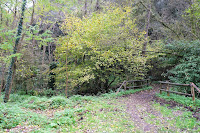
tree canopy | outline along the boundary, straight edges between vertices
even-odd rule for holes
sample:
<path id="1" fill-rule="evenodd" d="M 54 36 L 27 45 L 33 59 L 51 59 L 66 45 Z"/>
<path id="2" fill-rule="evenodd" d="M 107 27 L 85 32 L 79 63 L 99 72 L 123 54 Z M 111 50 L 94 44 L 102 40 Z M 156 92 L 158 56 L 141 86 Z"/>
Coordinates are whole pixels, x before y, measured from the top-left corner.
<path id="1" fill-rule="evenodd" d="M 181 52 L 178 48 L 175 53 L 166 47 L 171 45 L 176 46 L 174 43 L 181 41 L 188 46 L 193 45 L 192 42 L 198 42 L 200 35 L 199 31 L 200 11 L 200 0 L 187 1 L 177 0 L 176 2 L 172 0 L 166 1 L 159 0 L 155 1 L 145 0 L 137 0 L 133 1 L 127 0 L 118 1 L 96 0 L 87 0 L 83 1 L 77 0 L 72 1 L 58 0 L 27 0 L 24 16 L 23 28 L 17 48 L 17 53 L 13 53 L 16 37 L 17 27 L 21 17 L 21 9 L 22 1 L 18 0 L 13 1 L 5 0 L 0 3 L 0 53 L 1 91 L 4 91 L 10 62 L 13 58 L 16 60 L 12 68 L 12 74 L 13 76 L 10 90 L 24 94 L 37 95 L 46 95 L 46 93 L 55 94 L 57 90 L 64 91 L 70 95 L 92 93 L 107 92 L 111 89 L 116 89 L 119 84 L 125 80 L 150 78 L 155 79 L 168 77 L 172 79 L 169 73 L 176 69 L 172 69 L 186 61 L 178 62 L 174 56 Z M 162 61 L 170 58 L 177 61 L 172 64 L 168 64 Z M 191 57 L 191 62 L 196 58 Z M 178 75 L 173 75 L 174 78 Z"/>

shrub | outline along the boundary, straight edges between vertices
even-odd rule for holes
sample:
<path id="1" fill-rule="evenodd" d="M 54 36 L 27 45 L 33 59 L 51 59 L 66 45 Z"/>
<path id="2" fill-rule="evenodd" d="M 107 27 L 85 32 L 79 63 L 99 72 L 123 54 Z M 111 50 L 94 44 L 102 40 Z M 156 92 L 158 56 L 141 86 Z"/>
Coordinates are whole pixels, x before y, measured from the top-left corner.
<path id="1" fill-rule="evenodd" d="M 172 69 L 167 72 L 166 75 L 170 80 L 172 82 L 190 84 L 188 83 L 193 82 L 198 86 L 200 86 L 200 59 L 199 55 L 200 51 L 200 42 L 198 41 L 184 42 L 186 41 L 179 41 L 171 44 L 169 44 L 165 46 L 165 50 L 169 53 L 171 53 L 169 56 L 169 54 L 164 57 L 165 59 L 165 64 L 169 65 L 167 66 L 172 66 Z M 187 91 L 189 92 L 190 90 L 188 89 Z"/>
<path id="2" fill-rule="evenodd" d="M 69 104 L 71 104 L 71 101 L 68 99 L 62 96 L 56 96 L 51 98 L 41 97 L 32 96 L 30 97 L 25 101 L 23 102 L 22 106 L 27 107 L 25 108 L 38 109 L 43 110 L 48 109 L 52 109 L 56 108 L 65 107 Z"/>

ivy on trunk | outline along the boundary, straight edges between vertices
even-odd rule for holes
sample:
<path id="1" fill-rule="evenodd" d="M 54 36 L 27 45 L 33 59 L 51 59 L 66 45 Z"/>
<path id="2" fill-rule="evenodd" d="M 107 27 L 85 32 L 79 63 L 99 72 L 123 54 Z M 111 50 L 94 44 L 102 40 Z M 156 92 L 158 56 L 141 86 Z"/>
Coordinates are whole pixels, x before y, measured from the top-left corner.
<path id="1" fill-rule="evenodd" d="M 9 71 L 8 75 L 7 80 L 5 91 L 4 103 L 5 102 L 6 104 L 9 99 L 10 92 L 9 90 L 11 83 L 13 74 L 13 70 L 12 69 L 15 62 L 15 57 L 12 57 L 11 62 L 9 67 Z M 16 54 L 17 50 L 17 47 L 19 43 L 20 38 L 22 31 L 23 20 L 25 9 L 26 4 L 26 0 L 23 0 L 23 2 L 21 10 L 22 10 L 21 17 L 19 23 L 16 37 L 15 46 L 13 51 L 13 55 Z"/>

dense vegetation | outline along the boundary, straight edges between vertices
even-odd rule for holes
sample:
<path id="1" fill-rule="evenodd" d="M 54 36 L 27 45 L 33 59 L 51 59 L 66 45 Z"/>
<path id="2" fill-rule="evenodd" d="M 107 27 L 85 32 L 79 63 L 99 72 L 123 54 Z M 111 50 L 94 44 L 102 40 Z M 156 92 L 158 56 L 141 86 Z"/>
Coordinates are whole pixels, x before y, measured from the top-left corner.
<path id="1" fill-rule="evenodd" d="M 158 80 L 170 79 L 172 82 L 185 83 L 193 82 L 199 85 L 199 59 L 198 55 L 199 51 L 199 39 L 200 35 L 199 31 L 200 11 L 199 0 L 188 2 L 180 0 L 175 2 L 172 0 L 166 3 L 166 1 L 155 1 L 153 2 L 145 0 L 127 1 L 103 1 L 105 0 L 83 1 L 50 1 L 42 0 L 38 1 L 32 0 L 27 0 L 24 18 L 22 15 L 21 1 L 11 1 L 7 0 L 0 4 L 1 11 L 0 14 L 1 21 L 0 26 L 0 52 L 1 56 L 0 59 L 1 85 L 0 92 L 5 90 L 6 84 L 8 88 L 7 93 L 19 92 L 23 94 L 36 95 L 46 95 L 50 96 L 55 95 L 57 91 L 64 92 L 69 96 L 76 94 L 96 94 L 100 92 L 107 92 L 111 89 L 115 89 L 124 80 L 150 78 Z M 23 24 L 22 35 L 16 38 L 16 28 L 20 25 L 19 18 L 23 18 Z M 14 63 L 9 69 L 11 58 Z M 17 52 L 12 52 L 15 44 Z M 16 45 L 17 39 L 19 39 L 19 45 Z M 9 77 L 7 82 L 7 75 Z"/>
<path id="2" fill-rule="evenodd" d="M 132 94 L 148 88 L 129 90 L 126 91 L 122 89 L 117 95 L 114 93 L 124 80 L 138 80 L 142 79 L 161 80 L 168 80 L 172 82 L 187 84 L 193 82 L 200 88 L 200 4 L 200 0 L 85 0 L 0 0 L 0 86 L 0 129 L 5 132 L 8 129 L 23 131 L 19 127 L 27 127 L 34 132 L 132 132 L 137 131 L 125 110 L 125 106 L 121 103 L 117 101 L 117 97 Z M 167 132 L 200 132 L 199 126 L 200 124 L 195 118 L 191 117 L 192 113 L 179 108 L 170 109 L 167 107 L 152 103 L 156 111 L 161 113 L 164 122 L 152 113 L 145 119 L 145 123 L 159 125 L 157 130 Z M 161 98 L 175 101 L 180 104 L 198 110 L 200 104 L 198 98 L 194 104 L 189 97 L 178 96 L 173 94 L 168 97 L 164 93 L 156 95 Z M 183 88 L 177 87 L 172 89 L 182 92 L 190 93 L 190 88 Z M 181 111 L 177 118 L 174 113 Z M 195 91 L 197 97 L 199 97 L 199 92 Z M 186 120 L 186 124 L 181 122 Z"/>
<path id="3" fill-rule="evenodd" d="M 32 125 L 35 132 L 54 132 L 58 131 L 65 132 L 77 132 L 89 130 L 94 131 L 108 131 L 113 130 L 113 132 L 128 131 L 134 130 L 133 125 L 129 119 L 127 114 L 123 111 L 123 107 L 118 103 L 117 103 L 115 98 L 118 96 L 126 95 L 134 93 L 143 90 L 152 89 L 150 88 L 145 88 L 138 90 L 132 90 L 121 92 L 116 95 L 115 93 L 110 93 L 104 94 L 98 97 L 96 96 L 84 96 L 76 95 L 69 98 L 62 96 L 58 96 L 50 98 L 25 95 L 12 94 L 10 97 L 10 102 L 7 104 L 1 104 L 0 107 L 1 114 L 0 125 L 0 129 L 10 129 L 15 127 L 18 125 L 25 126 Z M 100 125 L 97 128 L 94 124 Z M 111 124 L 113 126 L 110 128 Z"/>
<path id="4" fill-rule="evenodd" d="M 69 98 L 62 96 L 58 96 L 50 98 L 33 96 L 25 95 L 11 94 L 9 103 L 4 103 L 0 104 L 0 119 L 0 131 L 20 132 L 24 131 L 29 132 L 89 132 L 87 131 L 96 132 L 141 132 L 141 130 L 137 129 L 134 124 L 135 124 L 130 118 L 130 117 L 124 110 L 126 105 L 121 103 L 120 99 L 116 99 L 116 97 L 135 93 L 135 92 L 143 90 L 152 89 L 150 88 L 145 88 L 138 90 L 132 90 L 120 92 L 116 95 L 115 93 L 107 93 L 100 96 L 84 96 L 76 95 Z M 166 106 L 161 106 L 155 102 L 153 105 L 154 109 L 161 112 L 162 118 L 159 117 L 154 114 L 149 114 L 146 112 L 148 116 L 143 119 L 149 124 L 155 123 L 158 128 L 160 132 L 188 131 L 194 132 L 198 132 L 200 131 L 199 127 L 200 123 L 193 116 L 191 118 L 192 112 L 186 110 L 180 107 L 175 108 L 171 109 Z M 180 111 L 184 111 L 184 113 L 178 116 L 173 114 Z M 165 123 L 162 121 L 166 120 Z"/>

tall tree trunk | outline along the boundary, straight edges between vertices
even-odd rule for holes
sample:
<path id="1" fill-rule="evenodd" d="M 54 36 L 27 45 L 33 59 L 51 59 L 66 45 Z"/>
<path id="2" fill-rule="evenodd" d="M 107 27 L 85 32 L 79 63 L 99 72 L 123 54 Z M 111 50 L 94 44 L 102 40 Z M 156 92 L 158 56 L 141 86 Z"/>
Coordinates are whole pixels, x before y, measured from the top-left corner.
<path id="1" fill-rule="evenodd" d="M 49 54 L 48 52 L 49 61 L 49 65 L 51 62 L 51 41 L 48 46 L 48 50 Z"/>
<path id="2" fill-rule="evenodd" d="M 66 58 L 66 87 L 65 92 L 66 98 L 68 95 L 67 93 L 68 89 L 68 60 L 67 56 L 68 52 L 68 47 L 67 45 Z"/>
<path id="3" fill-rule="evenodd" d="M 45 54 L 46 50 L 46 46 L 44 44 L 43 46 L 43 56 L 42 61 L 42 65 L 44 65 L 45 60 L 45 56 L 46 52 Z"/>
<path id="4" fill-rule="evenodd" d="M 1 21 L 1 26 L 3 22 L 3 11 L 1 3 L 0 2 L 1 14 L 0 13 Z"/>
<path id="5" fill-rule="evenodd" d="M 19 23 L 16 37 L 17 37 L 15 42 L 15 46 L 13 52 L 13 54 L 16 54 L 17 50 L 17 47 L 19 43 L 20 38 L 22 31 L 23 25 L 22 27 L 23 23 L 23 19 L 25 10 L 26 2 L 26 0 L 23 0 L 23 2 L 21 10 L 22 10 L 21 17 Z M 10 87 L 13 74 L 12 68 L 15 62 L 15 58 L 14 56 L 11 60 L 10 66 L 9 67 L 9 71 L 8 75 L 7 80 L 5 91 L 5 93 L 4 102 L 7 103 L 9 99 L 9 94 L 10 96 L 9 89 Z"/>
<path id="6" fill-rule="evenodd" d="M 12 29 L 14 29 L 16 24 L 17 12 L 17 5 L 18 1 L 17 0 L 15 1 L 16 3 L 15 4 L 14 13 L 12 25 Z"/>
<path id="7" fill-rule="evenodd" d="M 16 27 L 16 23 L 17 19 L 16 21 L 17 17 L 17 6 L 18 0 L 16 0 L 15 3 L 14 13 L 12 25 L 12 29 L 13 29 Z M 16 64 L 14 63 L 13 67 L 12 68 L 13 73 L 10 85 L 9 90 L 9 95 L 10 93 L 12 88 L 15 75 L 16 69 Z M 14 61 L 15 63 L 17 59 L 17 58 L 15 57 Z M 19 44 L 16 50 L 17 51 L 19 46 Z M 21 39 L 23 38 L 22 36 Z"/>
<path id="8" fill-rule="evenodd" d="M 194 5 L 194 0 L 191 0 L 191 5 L 192 3 L 191 8 L 191 16 L 190 20 L 191 24 L 191 32 L 195 35 L 196 34 L 195 27 L 195 23 L 194 10 L 193 3 Z"/>
<path id="9" fill-rule="evenodd" d="M 4 77 L 5 79 L 4 75 L 5 77 L 5 65 L 2 66 L 2 71 L 1 82 L 0 95 L 1 97 L 1 91 L 3 90 L 5 82 Z"/>
<path id="10" fill-rule="evenodd" d="M 31 17 L 30 25 L 32 25 L 34 20 L 35 7 L 35 2 L 36 1 L 32 0 L 33 6 Z"/>
<path id="11" fill-rule="evenodd" d="M 9 27 L 9 19 L 7 17 L 6 22 L 6 26 Z"/>
<path id="12" fill-rule="evenodd" d="M 147 14 L 146 28 L 145 30 L 146 32 L 145 36 L 146 40 L 147 41 L 143 44 L 142 53 L 143 57 L 144 56 L 146 52 L 145 53 L 147 45 L 148 41 L 147 42 L 148 36 L 148 31 L 150 24 L 151 10 L 151 3 L 149 0 L 149 4 Z"/>
<path id="13" fill-rule="evenodd" d="M 12 88 L 15 75 L 16 71 L 16 63 L 14 63 L 13 68 L 13 74 L 10 86 L 9 91 L 9 95 L 10 93 Z M 16 58 L 15 56 L 15 60 L 16 62 Z"/>
<path id="14" fill-rule="evenodd" d="M 98 0 L 96 2 L 95 11 L 101 10 L 100 9 L 100 1 Z"/>
<path id="15" fill-rule="evenodd" d="M 88 15 L 87 14 L 87 0 L 85 0 L 84 12 L 84 16 Z"/>

